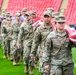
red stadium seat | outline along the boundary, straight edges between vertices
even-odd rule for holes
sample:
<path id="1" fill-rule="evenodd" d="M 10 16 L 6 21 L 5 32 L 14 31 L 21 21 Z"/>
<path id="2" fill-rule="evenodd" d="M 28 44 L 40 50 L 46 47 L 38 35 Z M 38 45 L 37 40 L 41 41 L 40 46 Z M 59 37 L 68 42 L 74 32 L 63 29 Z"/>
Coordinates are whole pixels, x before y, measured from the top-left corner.
<path id="1" fill-rule="evenodd" d="M 58 11 L 60 7 L 62 0 L 9 0 L 7 11 L 11 11 L 11 14 L 12 12 L 14 16 L 14 13 L 12 11 L 16 12 L 18 10 L 23 10 L 21 9 L 25 7 L 29 9 L 27 10 L 34 10 L 38 13 L 37 14 L 39 17 L 42 16 L 43 12 L 47 9 L 45 8 L 51 7 L 49 8 L 54 8 L 56 12 L 57 11 Z"/>
<path id="2" fill-rule="evenodd" d="M 72 24 L 76 24 L 76 0 L 68 0 L 68 3 L 65 14 L 67 21 L 67 23 Z"/>
<path id="3" fill-rule="evenodd" d="M 0 0 L 0 8 L 2 5 L 2 1 L 4 0 Z"/>

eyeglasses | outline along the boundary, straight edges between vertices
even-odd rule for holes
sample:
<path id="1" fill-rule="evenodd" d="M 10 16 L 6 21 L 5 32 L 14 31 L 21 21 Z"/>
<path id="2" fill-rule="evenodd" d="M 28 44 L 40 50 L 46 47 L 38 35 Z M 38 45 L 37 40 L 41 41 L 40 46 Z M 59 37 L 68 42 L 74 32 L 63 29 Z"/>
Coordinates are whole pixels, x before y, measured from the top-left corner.
<path id="1" fill-rule="evenodd" d="M 64 24 L 66 22 L 57 22 L 60 24 Z"/>

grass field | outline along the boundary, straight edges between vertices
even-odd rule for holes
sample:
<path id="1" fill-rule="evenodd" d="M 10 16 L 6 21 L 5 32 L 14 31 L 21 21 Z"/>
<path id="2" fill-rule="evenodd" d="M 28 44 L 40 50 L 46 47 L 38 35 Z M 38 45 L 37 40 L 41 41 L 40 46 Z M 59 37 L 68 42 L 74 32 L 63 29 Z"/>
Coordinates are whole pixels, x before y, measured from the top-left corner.
<path id="1" fill-rule="evenodd" d="M 3 57 L 3 50 L 0 46 L 0 75 L 30 75 L 28 74 L 24 74 L 24 67 L 23 62 L 20 62 L 20 66 L 12 66 L 12 61 L 7 60 L 9 59 L 5 59 L 1 58 Z M 74 61 L 76 64 L 76 48 L 73 48 L 72 52 Z M 40 75 L 40 73 L 38 72 L 39 71 L 35 69 L 34 72 L 35 75 Z M 76 66 L 74 70 L 75 74 L 73 75 L 76 75 Z"/>

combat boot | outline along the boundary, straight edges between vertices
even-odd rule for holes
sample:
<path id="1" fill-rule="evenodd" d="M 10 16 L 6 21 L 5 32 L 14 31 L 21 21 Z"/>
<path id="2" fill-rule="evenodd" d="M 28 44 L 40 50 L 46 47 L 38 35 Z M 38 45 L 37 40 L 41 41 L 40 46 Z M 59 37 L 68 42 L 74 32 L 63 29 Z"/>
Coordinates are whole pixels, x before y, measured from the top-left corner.
<path id="1" fill-rule="evenodd" d="M 28 74 L 28 66 L 29 65 L 25 66 L 24 73 L 27 74 Z"/>
<path id="2" fill-rule="evenodd" d="M 4 58 L 6 58 L 7 57 L 5 53 L 3 57 Z"/>
<path id="3" fill-rule="evenodd" d="M 35 67 L 31 66 L 30 67 L 30 75 L 34 75 L 33 72 L 33 68 Z"/>
<path id="4" fill-rule="evenodd" d="M 10 54 L 8 54 L 8 60 L 10 60 Z"/>
<path id="5" fill-rule="evenodd" d="M 10 60 L 13 61 L 13 57 L 14 56 L 10 55 Z"/>
<path id="6" fill-rule="evenodd" d="M 18 66 L 20 64 L 14 60 L 13 62 L 13 66 Z"/>
<path id="7" fill-rule="evenodd" d="M 35 62 L 34 66 L 37 70 L 39 68 L 37 64 Z"/>
<path id="8" fill-rule="evenodd" d="M 23 61 L 23 57 L 21 55 L 20 57 L 20 61 Z"/>

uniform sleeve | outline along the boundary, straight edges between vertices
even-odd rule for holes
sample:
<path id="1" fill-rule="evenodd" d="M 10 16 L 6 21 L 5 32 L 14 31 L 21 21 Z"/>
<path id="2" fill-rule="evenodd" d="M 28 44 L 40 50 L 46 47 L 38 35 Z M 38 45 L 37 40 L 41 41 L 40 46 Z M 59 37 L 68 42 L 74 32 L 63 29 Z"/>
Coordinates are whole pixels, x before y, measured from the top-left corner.
<path id="1" fill-rule="evenodd" d="M 5 26 L 3 24 L 1 27 L 1 35 L 2 37 L 6 37 L 7 35 L 7 31 Z"/>
<path id="2" fill-rule="evenodd" d="M 42 59 L 44 67 L 45 65 L 49 65 L 51 60 L 49 59 L 51 59 L 51 55 L 52 45 L 52 41 L 50 37 L 51 36 L 48 36 L 45 43 L 45 48 L 43 52 Z"/>
<path id="3" fill-rule="evenodd" d="M 18 29 L 18 28 L 15 21 L 13 22 L 12 23 L 13 32 L 19 32 Z"/>
<path id="4" fill-rule="evenodd" d="M 38 29 L 34 32 L 34 36 L 32 44 L 31 54 L 33 54 L 35 56 L 37 52 L 37 50 L 41 40 L 41 33 L 39 28 L 36 28 Z"/>
<path id="5" fill-rule="evenodd" d="M 17 46 L 18 45 L 20 45 L 21 44 L 24 33 L 24 28 L 21 24 L 20 30 L 18 36 Z"/>

